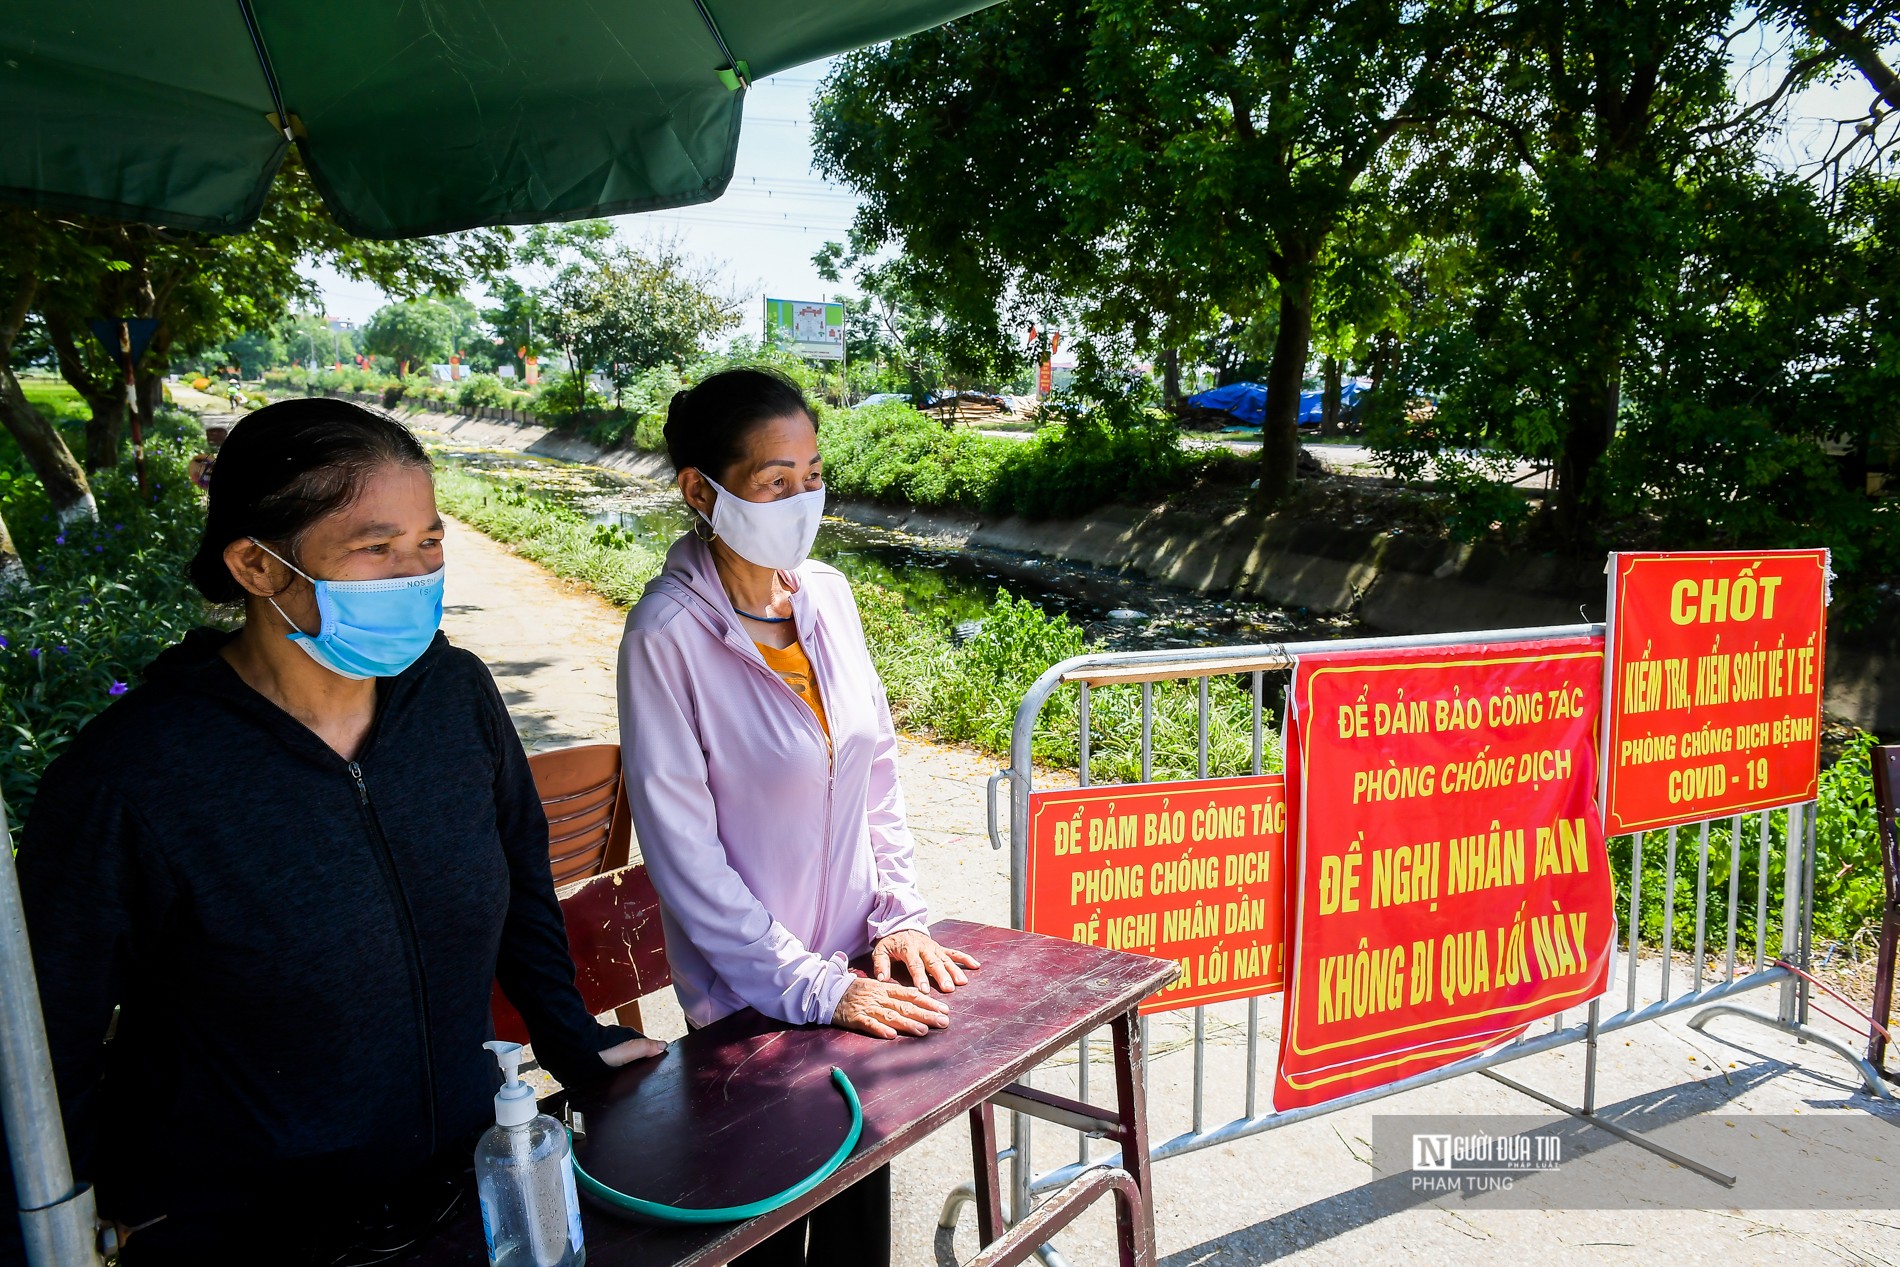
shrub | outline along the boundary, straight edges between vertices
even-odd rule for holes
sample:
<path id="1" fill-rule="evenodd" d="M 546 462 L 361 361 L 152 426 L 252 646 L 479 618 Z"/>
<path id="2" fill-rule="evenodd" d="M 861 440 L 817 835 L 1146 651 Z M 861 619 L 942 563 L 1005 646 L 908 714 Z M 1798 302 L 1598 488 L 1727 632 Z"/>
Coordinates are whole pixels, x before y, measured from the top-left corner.
<path id="1" fill-rule="evenodd" d="M 891 402 L 859 409 L 827 412 L 820 434 L 829 485 L 842 496 L 1041 518 L 1076 515 L 1110 502 L 1147 500 L 1183 486 L 1192 474 L 1219 460 L 1217 455 L 1188 454 L 1181 446 L 1173 423 L 1143 415 L 1130 427 L 1109 426 L 1102 413 L 1066 408 L 1028 440 L 1003 439 L 960 427 L 949 429 L 905 404 Z"/>
<path id="2" fill-rule="evenodd" d="M 499 379 L 492 376 L 476 374 L 465 381 L 456 396 L 457 404 L 464 409 L 483 407 L 499 408 L 510 406 L 512 397 Z"/>
<path id="3" fill-rule="evenodd" d="M 185 463 L 202 442 L 168 410 L 147 444 L 148 470 L 158 497 L 155 505 L 141 501 L 128 467 L 96 475 L 92 483 L 100 508 L 100 523 L 58 528 L 36 480 L 21 477 L 18 450 L 0 451 L 0 511 L 14 527 L 33 588 L 0 597 L 0 785 L 16 823 L 28 814 L 39 776 L 83 725 L 132 684 L 147 663 L 205 617 L 206 608 L 186 579 L 185 569 L 202 527 L 201 500 L 186 478 Z"/>

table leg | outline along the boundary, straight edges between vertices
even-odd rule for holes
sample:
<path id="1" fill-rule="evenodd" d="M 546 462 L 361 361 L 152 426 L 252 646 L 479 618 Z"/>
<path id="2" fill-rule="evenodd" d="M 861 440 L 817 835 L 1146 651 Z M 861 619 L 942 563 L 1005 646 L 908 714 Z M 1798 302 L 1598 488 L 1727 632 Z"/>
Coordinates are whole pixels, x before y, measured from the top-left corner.
<path id="1" fill-rule="evenodd" d="M 977 1210 L 979 1246 L 988 1246 L 997 1239 L 1004 1225 L 999 1165 L 997 1160 L 998 1142 L 994 1106 L 986 1101 L 969 1112 L 975 1171 L 975 1203 Z"/>
<path id="2" fill-rule="evenodd" d="M 1157 1261 L 1152 1214 L 1153 1204 L 1141 1032 L 1137 1010 L 1132 1009 L 1111 1022 L 1117 1090 L 1118 1112 L 1124 1133 L 1121 1142 L 1122 1166 L 1138 1189 L 1140 1200 L 1118 1206 L 1118 1239 L 1122 1267 L 1144 1267 Z"/>

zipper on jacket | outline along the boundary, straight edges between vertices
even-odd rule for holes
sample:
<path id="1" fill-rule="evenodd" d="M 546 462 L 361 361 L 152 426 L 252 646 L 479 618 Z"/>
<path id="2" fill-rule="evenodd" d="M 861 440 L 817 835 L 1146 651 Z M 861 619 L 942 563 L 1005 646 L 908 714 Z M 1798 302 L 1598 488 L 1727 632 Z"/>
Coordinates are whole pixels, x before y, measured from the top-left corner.
<path id="1" fill-rule="evenodd" d="M 828 761 L 822 841 L 823 845 L 820 876 L 820 889 L 816 931 L 822 936 L 828 911 L 829 885 L 832 847 L 832 813 L 835 789 L 836 767 L 835 746 L 827 733 L 826 737 Z M 824 657 L 820 650 L 816 623 L 808 635 L 811 645 L 806 648 L 807 659 L 811 661 L 814 684 L 819 676 L 819 664 Z"/>
<path id="2" fill-rule="evenodd" d="M 348 772 L 355 784 L 361 808 L 368 824 L 378 861 L 398 909 L 405 950 L 420 1009 L 419 1019 L 429 1126 L 428 1156 L 434 1157 L 439 1144 L 428 991 L 422 967 L 418 937 L 413 914 L 395 866 L 393 855 L 369 796 L 363 771 L 356 760 L 347 761 Z"/>

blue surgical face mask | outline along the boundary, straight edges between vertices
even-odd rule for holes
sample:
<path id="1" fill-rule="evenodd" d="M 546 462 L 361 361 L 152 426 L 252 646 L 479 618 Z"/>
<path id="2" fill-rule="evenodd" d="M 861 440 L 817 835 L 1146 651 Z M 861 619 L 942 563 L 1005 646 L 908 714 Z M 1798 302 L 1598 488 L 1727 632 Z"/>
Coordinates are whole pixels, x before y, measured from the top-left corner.
<path id="1" fill-rule="evenodd" d="M 442 619 L 445 568 L 417 576 L 373 580 L 340 581 L 312 578 L 254 537 L 252 542 L 313 584 L 321 624 L 317 634 L 303 633 L 272 599 L 268 600 L 294 631 L 286 636 L 319 664 L 344 677 L 355 680 L 397 676 L 413 664 L 431 644 Z"/>

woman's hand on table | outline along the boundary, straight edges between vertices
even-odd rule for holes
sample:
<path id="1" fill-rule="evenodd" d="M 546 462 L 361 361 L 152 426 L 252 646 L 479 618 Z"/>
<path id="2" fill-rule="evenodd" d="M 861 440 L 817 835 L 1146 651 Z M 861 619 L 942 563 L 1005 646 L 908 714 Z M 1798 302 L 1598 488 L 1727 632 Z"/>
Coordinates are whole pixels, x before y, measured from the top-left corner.
<path id="1" fill-rule="evenodd" d="M 667 1046 L 665 1042 L 643 1037 L 628 1040 L 599 1052 L 600 1059 L 610 1068 L 619 1068 L 637 1060 L 663 1055 Z"/>
<path id="2" fill-rule="evenodd" d="M 970 954 L 942 946 L 922 930 L 912 929 L 890 934 L 876 941 L 872 956 L 873 976 L 881 982 L 893 982 L 892 967 L 894 961 L 905 964 L 915 986 L 927 991 L 932 984 L 946 994 L 968 983 L 964 969 L 977 970 L 981 964 Z"/>
<path id="3" fill-rule="evenodd" d="M 888 1040 L 904 1035 L 922 1037 L 932 1028 L 943 1029 L 949 1026 L 948 1006 L 927 992 L 890 981 L 859 976 L 853 978 L 838 1005 L 831 1022 L 832 1026 Z"/>

